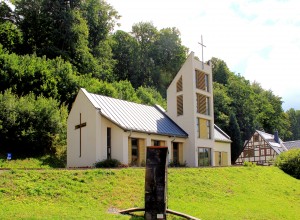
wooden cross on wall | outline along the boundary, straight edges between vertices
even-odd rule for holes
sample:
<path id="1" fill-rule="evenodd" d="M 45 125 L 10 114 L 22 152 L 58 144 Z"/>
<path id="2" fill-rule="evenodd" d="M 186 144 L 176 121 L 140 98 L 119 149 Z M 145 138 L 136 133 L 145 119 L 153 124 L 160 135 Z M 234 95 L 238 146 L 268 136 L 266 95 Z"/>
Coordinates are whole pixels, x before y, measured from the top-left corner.
<path id="1" fill-rule="evenodd" d="M 203 51 L 203 47 L 207 47 L 203 44 L 203 38 L 201 34 L 201 43 L 198 42 L 198 45 L 199 43 L 202 47 L 202 71 L 204 68 L 204 64 Z"/>
<path id="2" fill-rule="evenodd" d="M 80 143 L 79 150 L 79 157 L 81 157 L 81 141 L 82 143 L 81 138 L 81 128 L 86 126 L 86 122 L 82 123 L 81 120 L 81 112 L 80 114 L 80 123 L 77 125 L 75 125 L 75 130 L 78 129 L 79 129 L 80 133 L 79 137 L 80 135 L 80 140 L 79 145 Z"/>

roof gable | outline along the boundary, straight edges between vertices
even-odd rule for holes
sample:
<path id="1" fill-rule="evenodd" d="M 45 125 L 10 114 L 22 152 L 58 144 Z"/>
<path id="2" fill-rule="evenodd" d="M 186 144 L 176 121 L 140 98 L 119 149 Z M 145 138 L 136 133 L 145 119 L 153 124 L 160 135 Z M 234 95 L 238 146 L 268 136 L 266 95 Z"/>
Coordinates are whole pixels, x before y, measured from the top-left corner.
<path id="1" fill-rule="evenodd" d="M 272 134 L 266 133 L 262 131 L 256 130 L 256 131 L 268 144 L 275 152 L 279 154 L 284 151 L 287 151 L 287 148 L 283 145 L 283 141 L 279 138 L 279 143 L 276 142 L 274 138 L 274 135 Z"/>
<path id="2" fill-rule="evenodd" d="M 227 142 L 231 143 L 233 141 L 231 141 L 229 136 L 220 128 L 216 125 L 214 125 L 214 139 L 218 141 Z"/>
<path id="3" fill-rule="evenodd" d="M 180 137 L 188 137 L 188 134 L 173 121 L 165 114 L 161 107 L 151 106 L 136 103 L 100 95 L 94 94 L 88 92 L 82 88 L 82 91 L 91 102 L 96 109 L 98 109 L 101 114 L 102 115 L 123 129 L 130 131 L 134 131 L 164 135 Z"/>

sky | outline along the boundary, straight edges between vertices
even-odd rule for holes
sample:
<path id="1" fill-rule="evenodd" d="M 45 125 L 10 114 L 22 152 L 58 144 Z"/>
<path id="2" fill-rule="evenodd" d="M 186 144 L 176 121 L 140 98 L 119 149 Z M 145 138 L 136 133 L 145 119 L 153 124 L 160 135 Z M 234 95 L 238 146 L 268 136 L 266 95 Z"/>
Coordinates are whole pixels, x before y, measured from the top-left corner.
<path id="1" fill-rule="evenodd" d="M 163 28 L 172 27 L 178 28 L 181 34 L 182 44 L 187 47 L 192 51 L 201 59 L 202 47 L 197 43 L 201 42 L 201 35 L 203 36 L 204 50 L 204 62 L 212 58 L 210 57 L 216 57 L 225 61 L 232 72 L 239 73 L 251 82 L 255 81 L 261 84 L 264 89 L 273 91 L 276 96 L 282 97 L 284 111 L 292 108 L 300 110 L 300 69 L 300 0 L 294 0 L 183 0 L 105 0 L 117 10 L 122 17 L 119 22 L 122 26 L 115 28 L 129 32 L 133 24 L 140 22 L 152 22 L 155 27 L 159 30 Z"/>

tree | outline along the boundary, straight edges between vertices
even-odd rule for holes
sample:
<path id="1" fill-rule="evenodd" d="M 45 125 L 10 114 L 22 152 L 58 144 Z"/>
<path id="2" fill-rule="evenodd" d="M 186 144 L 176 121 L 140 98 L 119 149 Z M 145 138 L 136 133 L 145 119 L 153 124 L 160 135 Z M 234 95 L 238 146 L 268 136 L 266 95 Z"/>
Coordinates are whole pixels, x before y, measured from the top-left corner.
<path id="1" fill-rule="evenodd" d="M 151 56 L 159 70 L 159 74 L 157 75 L 157 79 L 154 79 L 157 84 L 158 91 L 166 98 L 166 89 L 177 73 L 186 59 L 188 49 L 181 44 L 180 33 L 177 28 L 164 28 L 159 31 L 156 37 L 151 50 Z"/>
<path id="2" fill-rule="evenodd" d="M 114 42 L 112 45 L 113 58 L 117 61 L 114 70 L 114 76 L 117 81 L 124 80 L 129 80 L 133 86 L 136 90 L 141 84 L 139 76 L 140 72 L 138 68 L 138 59 L 140 51 L 137 40 L 127 32 L 122 31 L 118 30 L 113 34 L 112 38 Z"/>
<path id="3" fill-rule="evenodd" d="M 231 106 L 233 101 L 231 97 L 228 96 L 228 92 L 227 89 L 228 88 L 223 85 L 216 82 L 214 82 L 213 85 L 214 90 L 213 94 L 214 98 L 214 113 L 215 123 L 221 128 L 226 131 L 229 131 L 229 124 L 230 116 L 232 113 Z"/>
<path id="4" fill-rule="evenodd" d="M 157 74 L 157 72 L 153 58 L 151 56 L 151 48 L 157 36 L 157 30 L 152 23 L 148 22 L 142 22 L 135 24 L 132 28 L 132 32 L 131 32 L 139 44 L 140 52 L 136 58 L 137 60 L 138 58 L 138 63 L 137 67 L 139 71 L 138 75 L 139 77 L 140 85 L 146 86 L 150 86 L 150 87 L 155 85 L 155 81 L 153 79 L 154 74 Z"/>
<path id="5" fill-rule="evenodd" d="M 241 137 L 240 128 L 238 124 L 237 120 L 234 114 L 232 114 L 230 115 L 229 126 L 228 135 L 230 136 L 232 141 L 231 146 L 231 162 L 233 165 L 243 150 L 243 143 Z"/>
<path id="6" fill-rule="evenodd" d="M 291 126 L 290 130 L 292 134 L 287 140 L 299 140 L 300 138 L 300 110 L 296 110 L 292 108 L 286 112 Z"/>
<path id="7" fill-rule="evenodd" d="M 243 76 L 237 75 L 233 75 L 235 76 L 230 77 L 228 85 L 227 84 L 228 90 L 228 94 L 233 100 L 231 104 L 232 111 L 236 118 L 240 128 L 241 136 L 241 140 L 248 140 L 254 131 L 255 129 L 255 114 L 254 93 L 252 89 L 251 89 L 249 81 L 245 80 Z"/>
<path id="8" fill-rule="evenodd" d="M 22 157 L 31 156 L 31 157 L 44 155 L 46 153 L 54 154 L 58 148 L 65 148 L 66 144 L 66 129 L 67 109 L 63 106 L 59 107 L 59 103 L 53 99 L 47 99 L 41 96 L 35 97 L 32 93 L 23 97 L 19 97 L 7 90 L 4 93 L 0 93 L 0 144 L 2 153 L 11 152 L 17 157 Z"/>
<path id="9" fill-rule="evenodd" d="M 213 74 L 213 81 L 224 85 L 228 84 L 229 78 L 232 74 L 227 66 L 227 65 L 223 60 L 213 57 L 211 60 L 212 64 Z"/>

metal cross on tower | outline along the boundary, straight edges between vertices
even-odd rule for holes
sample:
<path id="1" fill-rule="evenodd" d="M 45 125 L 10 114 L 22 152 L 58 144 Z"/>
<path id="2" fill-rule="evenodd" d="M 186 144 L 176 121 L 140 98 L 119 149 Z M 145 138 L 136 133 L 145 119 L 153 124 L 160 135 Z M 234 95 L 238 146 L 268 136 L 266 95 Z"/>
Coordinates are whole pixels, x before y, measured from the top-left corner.
<path id="1" fill-rule="evenodd" d="M 204 69 L 204 64 L 203 51 L 203 47 L 207 47 L 203 44 L 203 38 L 201 34 L 201 43 L 198 42 L 198 45 L 199 43 L 202 47 L 202 69 Z"/>

